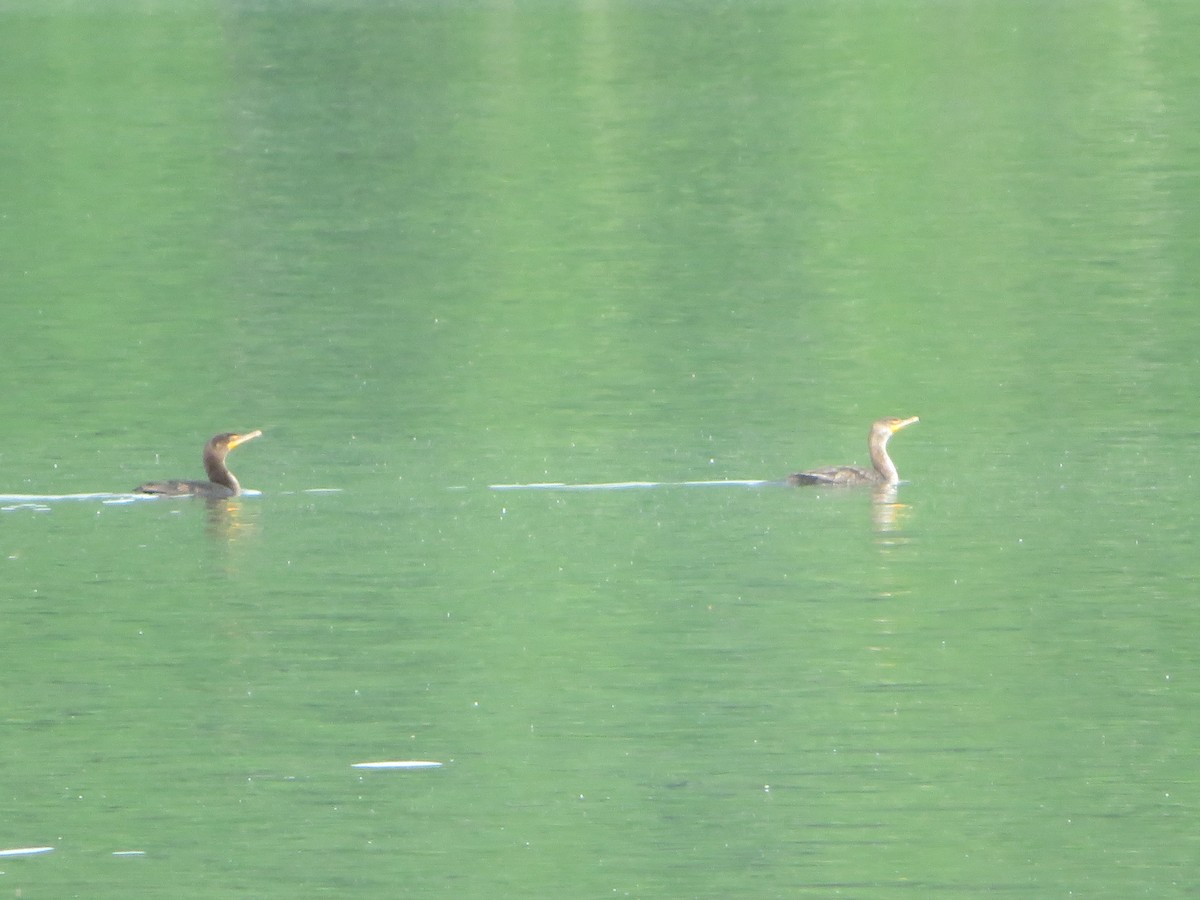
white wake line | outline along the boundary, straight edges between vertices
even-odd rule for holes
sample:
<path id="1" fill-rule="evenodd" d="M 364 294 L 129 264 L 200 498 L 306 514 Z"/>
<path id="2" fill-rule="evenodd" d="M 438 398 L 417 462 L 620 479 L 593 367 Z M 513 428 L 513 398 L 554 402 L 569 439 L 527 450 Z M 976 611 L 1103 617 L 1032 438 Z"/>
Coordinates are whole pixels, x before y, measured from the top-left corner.
<path id="1" fill-rule="evenodd" d="M 404 760 L 400 761 L 381 761 L 365 762 L 352 764 L 352 768 L 378 770 L 407 769 L 418 769 L 439 768 L 443 765 L 440 761 L 418 760 Z"/>
<path id="2" fill-rule="evenodd" d="M 158 495 L 129 492 L 86 492 L 69 494 L 0 494 L 0 503 L 31 505 L 55 502 L 84 501 L 98 501 L 108 504 L 116 504 L 187 499 L 186 497 L 169 497 Z M 312 488 L 295 491 L 281 491 L 280 495 L 295 494 L 325 494 L 342 492 L 342 488 Z M 251 488 L 244 488 L 240 495 L 244 497 L 262 497 L 263 491 Z"/>
<path id="3" fill-rule="evenodd" d="M 164 497 L 159 495 L 130 492 L 87 492 L 70 494 L 0 494 L 0 503 L 36 504 L 41 503 L 77 501 L 98 501 L 111 504 L 149 502 L 164 499 L 186 499 L 186 497 Z M 241 496 L 248 497 L 262 496 L 262 492 L 255 489 L 243 489 Z"/>
<path id="4" fill-rule="evenodd" d="M 49 846 L 44 846 L 40 847 L 33 847 L 4 849 L 0 849 L 0 857 L 5 858 L 38 855 L 51 852 L 56 848 Z"/>
<path id="5" fill-rule="evenodd" d="M 586 491 L 638 489 L 681 486 L 714 486 L 755 487 L 778 483 L 768 480 L 704 480 L 675 482 L 636 481 L 574 484 L 558 482 L 516 484 L 490 484 L 488 489 L 496 491 L 539 490 L 562 491 Z"/>
<path id="6" fill-rule="evenodd" d="M 152 496 L 127 492 L 116 493 L 112 492 L 90 492 L 88 493 L 62 494 L 0 494 L 0 502 L 29 503 L 78 500 L 83 501 L 95 500 L 108 501 L 117 500 L 124 501 L 145 500 L 156 499 Z"/>

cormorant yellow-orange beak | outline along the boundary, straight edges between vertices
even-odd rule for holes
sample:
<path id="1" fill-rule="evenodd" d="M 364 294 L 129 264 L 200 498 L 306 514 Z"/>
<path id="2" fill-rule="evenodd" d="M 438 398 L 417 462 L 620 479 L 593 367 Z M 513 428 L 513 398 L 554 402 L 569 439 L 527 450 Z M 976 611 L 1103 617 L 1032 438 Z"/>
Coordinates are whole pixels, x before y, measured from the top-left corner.
<path id="1" fill-rule="evenodd" d="M 228 444 L 229 449 L 233 449 L 241 444 L 260 436 L 264 433 L 260 430 L 256 430 L 243 434 L 235 434 L 230 440 Z"/>

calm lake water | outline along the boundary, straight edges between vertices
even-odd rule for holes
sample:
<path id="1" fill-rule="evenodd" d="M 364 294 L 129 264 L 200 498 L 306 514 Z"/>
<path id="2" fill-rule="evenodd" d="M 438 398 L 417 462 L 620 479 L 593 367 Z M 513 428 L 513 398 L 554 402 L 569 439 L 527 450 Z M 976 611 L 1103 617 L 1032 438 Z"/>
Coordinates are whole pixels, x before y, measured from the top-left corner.
<path id="1" fill-rule="evenodd" d="M 1 241 L 0 652 L 3 656 L 0 850 L 55 849 L 0 858 L 0 894 L 28 897 L 964 897 L 1194 897 L 1200 888 L 1196 442 L 1200 400 L 1198 6 L 1181 3 L 484 3 L 70 2 L 0 3 Z M 866 428 L 881 415 L 921 416 L 890 445 L 905 482 L 892 494 L 684 482 L 777 479 L 801 467 L 866 460 Z M 230 457 L 251 496 L 221 504 L 53 497 L 126 491 L 144 480 L 200 476 L 200 447 L 214 432 L 258 428 L 265 434 Z M 621 490 L 492 489 L 491 485 L 658 483 Z M 375 761 L 432 761 L 440 768 L 354 769 Z"/>

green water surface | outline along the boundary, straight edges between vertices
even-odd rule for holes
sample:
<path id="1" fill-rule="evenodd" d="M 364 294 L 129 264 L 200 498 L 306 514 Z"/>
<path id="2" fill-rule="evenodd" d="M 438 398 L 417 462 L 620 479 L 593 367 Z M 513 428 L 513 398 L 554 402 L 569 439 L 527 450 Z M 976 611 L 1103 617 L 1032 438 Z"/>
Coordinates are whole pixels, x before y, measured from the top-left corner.
<path id="1" fill-rule="evenodd" d="M 700 2 L 52 2 L 0 2 L 0 495 L 0 850 L 52 846 L 43 856 L 0 858 L 0 894 L 28 897 L 1193 897 L 1200 888 L 1196 552 L 1200 185 L 1200 8 L 1188 3 Z M 922 417 L 891 443 L 904 483 L 893 494 L 671 483 L 780 477 L 803 466 L 864 461 L 867 425 L 883 414 Z M 199 474 L 199 449 L 213 432 L 264 429 L 230 459 L 243 483 L 263 493 L 222 504 L 47 499 Z M 493 484 L 664 482 L 628 491 L 490 490 Z M 380 760 L 436 760 L 441 768 L 364 772 L 352 764 Z"/>

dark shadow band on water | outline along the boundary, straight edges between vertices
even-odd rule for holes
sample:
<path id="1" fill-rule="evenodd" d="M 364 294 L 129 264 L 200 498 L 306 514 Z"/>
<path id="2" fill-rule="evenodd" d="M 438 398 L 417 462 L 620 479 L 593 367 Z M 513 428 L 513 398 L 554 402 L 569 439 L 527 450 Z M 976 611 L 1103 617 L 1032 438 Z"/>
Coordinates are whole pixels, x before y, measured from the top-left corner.
<path id="1" fill-rule="evenodd" d="M 575 484 L 554 482 L 550 483 L 500 484 L 489 485 L 489 489 L 495 491 L 606 491 L 629 490 L 669 487 L 756 487 L 786 484 L 782 481 L 762 480 L 706 480 L 700 481 L 666 482 L 638 481 Z"/>

